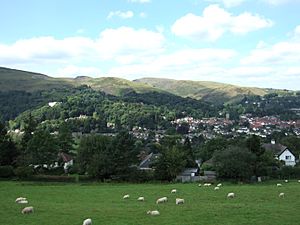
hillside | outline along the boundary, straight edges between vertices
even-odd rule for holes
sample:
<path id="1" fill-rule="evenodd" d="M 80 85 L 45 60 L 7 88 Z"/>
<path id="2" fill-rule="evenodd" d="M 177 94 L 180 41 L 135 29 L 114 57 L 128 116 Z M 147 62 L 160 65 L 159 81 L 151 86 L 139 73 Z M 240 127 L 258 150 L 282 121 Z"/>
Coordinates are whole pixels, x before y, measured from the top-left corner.
<path id="1" fill-rule="evenodd" d="M 200 99 L 211 102 L 218 103 L 230 102 L 240 100 L 243 96 L 248 95 L 257 95 L 262 96 L 268 93 L 266 89 L 247 87 L 241 87 L 233 85 L 220 83 L 216 82 L 202 81 L 174 80 L 170 79 L 152 78 L 143 78 L 141 79 L 134 80 L 134 82 L 139 83 L 147 84 L 165 91 L 184 97 L 188 97 L 196 99 Z"/>

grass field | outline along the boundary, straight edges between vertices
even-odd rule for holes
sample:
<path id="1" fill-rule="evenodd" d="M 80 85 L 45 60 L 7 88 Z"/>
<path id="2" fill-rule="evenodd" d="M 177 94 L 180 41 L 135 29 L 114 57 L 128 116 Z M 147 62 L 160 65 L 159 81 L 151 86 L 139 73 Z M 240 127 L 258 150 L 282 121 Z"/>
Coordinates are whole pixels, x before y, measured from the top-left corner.
<path id="1" fill-rule="evenodd" d="M 44 183 L 22 182 L 2 182 L 0 184 L 0 201 L 2 206 L 0 212 L 0 224 L 15 225 L 81 225 L 83 220 L 88 217 L 92 218 L 94 225 L 195 225 L 300 225 L 300 183 L 292 181 L 280 187 L 276 187 L 275 183 L 244 185 L 224 184 L 219 191 L 214 191 L 212 187 L 199 187 L 195 184 L 76 184 Z M 14 202 L 18 196 L 27 197 L 29 201 L 29 205 L 35 208 L 34 214 L 25 215 L 21 214 L 22 207 Z M 166 204 L 155 205 L 156 198 L 166 196 L 170 199 Z M 161 212 L 161 216 L 148 216 L 145 211 L 157 209 Z M 175 197 L 185 198 L 185 205 L 175 205 Z M 236 192 L 236 199 L 226 199 L 227 192 Z M 139 202 L 135 199 L 139 196 L 145 196 L 145 202 Z M 123 194 L 130 194 L 130 199 L 122 200 Z M 281 192 L 285 192 L 285 198 L 281 199 L 277 196 Z M 174 187 L 179 191 L 175 194 L 169 193 Z"/>

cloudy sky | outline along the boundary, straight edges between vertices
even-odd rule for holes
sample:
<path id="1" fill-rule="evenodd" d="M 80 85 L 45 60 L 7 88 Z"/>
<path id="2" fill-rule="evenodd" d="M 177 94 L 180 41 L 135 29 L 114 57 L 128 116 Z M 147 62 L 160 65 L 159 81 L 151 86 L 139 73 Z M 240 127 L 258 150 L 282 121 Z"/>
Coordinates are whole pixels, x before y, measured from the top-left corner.
<path id="1" fill-rule="evenodd" d="M 132 80 L 143 77 L 159 77 L 190 80 L 207 80 L 249 86 L 281 88 L 300 90 L 300 0 L 87 0 L 0 0 L 1 9 L 0 18 L 1 33 L 0 38 L 0 66 L 43 73 L 56 77 L 75 77 L 79 75 L 85 75 L 94 77 L 109 76 L 116 76 Z"/>

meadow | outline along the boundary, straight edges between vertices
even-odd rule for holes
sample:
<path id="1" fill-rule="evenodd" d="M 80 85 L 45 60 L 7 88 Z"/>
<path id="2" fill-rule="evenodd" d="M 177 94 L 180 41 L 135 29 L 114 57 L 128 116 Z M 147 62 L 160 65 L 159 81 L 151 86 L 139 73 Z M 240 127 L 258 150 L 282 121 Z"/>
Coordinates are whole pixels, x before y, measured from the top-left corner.
<path id="1" fill-rule="evenodd" d="M 198 187 L 198 184 L 182 184 L 178 183 L 172 184 L 111 184 L 95 183 L 81 184 L 49 183 L 0 181 L 0 201 L 2 206 L 0 212 L 0 224 L 17 225 L 81 225 L 84 219 L 90 217 L 93 221 L 93 225 L 202 225 L 300 225 L 300 183 L 293 181 L 286 183 L 281 187 L 276 187 L 276 183 L 272 182 L 256 184 L 234 184 L 224 183 L 220 190 L 215 191 L 213 187 Z M 35 213 L 26 215 L 21 214 L 22 206 L 15 203 L 15 199 L 20 196 L 28 198 L 30 206 L 34 207 Z M 167 203 L 156 205 L 156 198 L 166 196 L 170 199 Z M 147 210 L 160 210 L 160 216 L 151 216 L 146 214 Z M 185 198 L 185 205 L 175 205 L 175 197 Z M 235 192 L 236 198 L 230 199 L 226 197 L 228 192 Z M 145 202 L 137 202 L 139 196 L 145 196 Z M 285 199 L 277 197 L 280 192 L 285 192 Z M 125 194 L 130 194 L 130 198 L 125 200 L 121 197 Z M 178 189 L 176 195 L 169 192 L 174 188 Z"/>

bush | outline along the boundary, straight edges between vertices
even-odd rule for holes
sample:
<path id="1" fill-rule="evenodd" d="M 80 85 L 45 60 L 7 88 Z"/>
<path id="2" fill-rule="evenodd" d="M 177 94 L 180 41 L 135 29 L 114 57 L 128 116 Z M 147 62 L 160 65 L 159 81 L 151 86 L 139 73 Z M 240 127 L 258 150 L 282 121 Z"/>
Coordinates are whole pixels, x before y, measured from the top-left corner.
<path id="1" fill-rule="evenodd" d="M 29 179 L 34 181 L 49 182 L 74 182 L 76 181 L 76 177 L 72 176 L 61 176 L 45 175 L 35 175 L 33 176 Z"/>
<path id="2" fill-rule="evenodd" d="M 34 172 L 32 167 L 17 167 L 14 171 L 15 175 L 19 178 L 27 178 L 32 176 Z"/>
<path id="3" fill-rule="evenodd" d="M 13 167 L 11 166 L 0 166 L 0 177 L 3 178 L 9 178 L 14 176 Z"/>
<path id="4" fill-rule="evenodd" d="M 3 178 L 9 178 L 14 176 L 14 174 L 13 167 L 11 166 L 0 166 L 0 177 Z"/>

